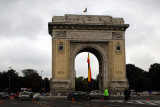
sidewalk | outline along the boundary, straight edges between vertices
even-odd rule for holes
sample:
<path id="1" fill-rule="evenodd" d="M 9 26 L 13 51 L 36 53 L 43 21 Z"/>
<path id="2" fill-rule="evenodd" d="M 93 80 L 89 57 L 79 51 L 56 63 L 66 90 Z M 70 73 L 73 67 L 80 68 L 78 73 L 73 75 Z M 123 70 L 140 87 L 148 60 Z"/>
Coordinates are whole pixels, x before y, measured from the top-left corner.
<path id="1" fill-rule="evenodd" d="M 150 100 L 160 100 L 160 96 L 131 96 L 131 100 L 138 100 L 136 99 L 141 100 L 147 100 L 147 98 Z M 40 96 L 40 99 L 52 99 L 56 98 L 59 99 L 64 98 L 65 99 L 68 97 L 66 96 Z M 124 96 L 111 96 L 110 95 L 109 100 L 124 100 Z M 101 98 L 93 98 L 96 99 L 100 99 L 101 101 Z"/>
<path id="2" fill-rule="evenodd" d="M 67 98 L 67 96 L 38 96 L 43 99 L 44 97 L 44 99 L 47 98 L 45 99 L 52 98 Z"/>

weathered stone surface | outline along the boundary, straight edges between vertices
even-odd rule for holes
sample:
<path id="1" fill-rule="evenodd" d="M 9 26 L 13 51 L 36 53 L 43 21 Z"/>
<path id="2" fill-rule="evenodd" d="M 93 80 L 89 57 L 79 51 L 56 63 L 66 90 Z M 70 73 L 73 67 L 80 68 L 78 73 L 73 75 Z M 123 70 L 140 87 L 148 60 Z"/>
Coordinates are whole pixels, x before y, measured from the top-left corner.
<path id="1" fill-rule="evenodd" d="M 51 87 L 51 91 L 54 95 L 57 93 L 67 93 L 75 89 L 75 58 L 79 53 L 84 52 L 90 52 L 96 56 L 99 62 L 99 89 L 104 91 L 104 88 L 108 88 L 113 95 L 116 92 L 122 92 L 123 89 L 128 86 L 126 77 L 125 54 L 125 31 L 129 26 L 128 24 L 124 24 L 123 18 L 114 18 L 110 16 L 83 15 L 66 15 L 64 16 L 54 16 L 52 20 L 48 25 L 49 29 L 49 33 L 51 34 L 52 38 L 52 72 Z"/>
<path id="2" fill-rule="evenodd" d="M 49 27 L 49 32 L 52 36 L 52 30 L 55 29 L 63 29 L 68 30 L 72 29 L 77 30 L 106 30 L 104 31 L 108 30 L 123 31 L 125 31 L 128 27 L 129 25 L 128 24 L 124 24 L 124 22 L 123 18 L 114 18 L 110 16 L 104 16 L 88 15 L 67 15 L 63 16 L 54 16 L 51 23 L 50 21 L 48 25 Z"/>
<path id="3" fill-rule="evenodd" d="M 110 16 L 105 16 L 89 15 L 70 15 L 66 14 L 65 16 L 55 16 L 52 18 L 52 22 L 59 23 L 75 24 L 88 24 L 103 25 L 101 24 L 106 25 L 117 25 L 124 24 L 124 22 L 123 18 L 114 18 Z"/>

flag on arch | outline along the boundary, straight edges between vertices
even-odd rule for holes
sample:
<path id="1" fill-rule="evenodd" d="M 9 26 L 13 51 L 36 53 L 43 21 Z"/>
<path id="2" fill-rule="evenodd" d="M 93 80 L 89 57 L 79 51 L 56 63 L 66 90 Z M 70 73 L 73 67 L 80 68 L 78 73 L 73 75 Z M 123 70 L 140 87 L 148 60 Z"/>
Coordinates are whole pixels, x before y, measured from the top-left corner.
<path id="1" fill-rule="evenodd" d="M 91 82 L 91 72 L 90 61 L 89 54 L 88 52 L 88 57 L 87 61 L 88 65 L 88 82 L 92 83 Z"/>
<path id="2" fill-rule="evenodd" d="M 83 10 L 84 13 L 87 12 L 87 8 L 85 8 L 84 12 Z"/>

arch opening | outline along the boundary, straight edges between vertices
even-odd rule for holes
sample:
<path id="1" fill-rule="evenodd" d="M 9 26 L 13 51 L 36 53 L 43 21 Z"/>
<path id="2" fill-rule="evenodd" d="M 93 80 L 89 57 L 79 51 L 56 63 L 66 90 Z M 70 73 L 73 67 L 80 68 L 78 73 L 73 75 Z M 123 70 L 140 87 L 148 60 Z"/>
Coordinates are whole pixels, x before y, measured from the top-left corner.
<path id="1" fill-rule="evenodd" d="M 75 90 L 78 91 L 85 91 L 98 90 L 102 90 L 103 88 L 103 82 L 102 78 L 103 72 L 102 74 L 103 70 L 103 66 L 102 68 L 103 64 L 102 55 L 98 50 L 93 47 L 84 47 L 80 48 L 75 54 L 74 59 L 74 63 L 75 79 Z M 87 64 L 88 52 L 90 56 L 91 67 L 92 79 L 90 84 L 88 81 L 88 62 Z M 82 88 L 82 90 L 79 89 L 79 87 L 77 87 L 79 83 L 77 83 L 81 80 L 84 80 L 87 84 L 88 87 L 87 90 Z M 81 69 L 86 71 L 81 72 L 81 70 L 79 70 L 78 66 L 79 64 L 79 67 L 82 67 Z M 80 62 L 76 60 L 80 59 Z M 84 74 L 82 74 L 83 72 L 87 72 Z M 82 64 L 83 63 L 85 64 Z M 78 77 L 79 76 L 81 77 Z"/>
<path id="2" fill-rule="evenodd" d="M 99 73 L 99 63 L 97 58 L 94 54 L 87 52 L 82 52 L 78 54 L 75 59 L 75 67 L 76 77 L 84 76 L 82 77 L 87 78 L 88 76 L 88 65 L 87 61 L 88 57 L 88 53 L 89 53 L 90 61 L 91 70 L 92 78 L 95 79 L 96 79 L 96 77 Z"/>

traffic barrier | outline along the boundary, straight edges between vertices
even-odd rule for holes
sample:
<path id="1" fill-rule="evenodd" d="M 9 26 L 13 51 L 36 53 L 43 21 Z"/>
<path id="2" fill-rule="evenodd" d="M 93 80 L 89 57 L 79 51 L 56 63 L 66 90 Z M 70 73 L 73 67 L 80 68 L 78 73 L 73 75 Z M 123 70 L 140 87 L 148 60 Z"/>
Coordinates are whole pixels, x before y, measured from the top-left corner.
<path id="1" fill-rule="evenodd" d="M 74 98 L 72 98 L 72 102 L 74 102 Z"/>
<path id="2" fill-rule="evenodd" d="M 103 98 L 101 100 L 103 103 Z"/>
<path id="3" fill-rule="evenodd" d="M 15 97 L 11 96 L 8 98 L 12 99 Z"/>
<path id="4" fill-rule="evenodd" d="M 33 100 L 33 104 L 35 102 L 34 98 Z"/>

